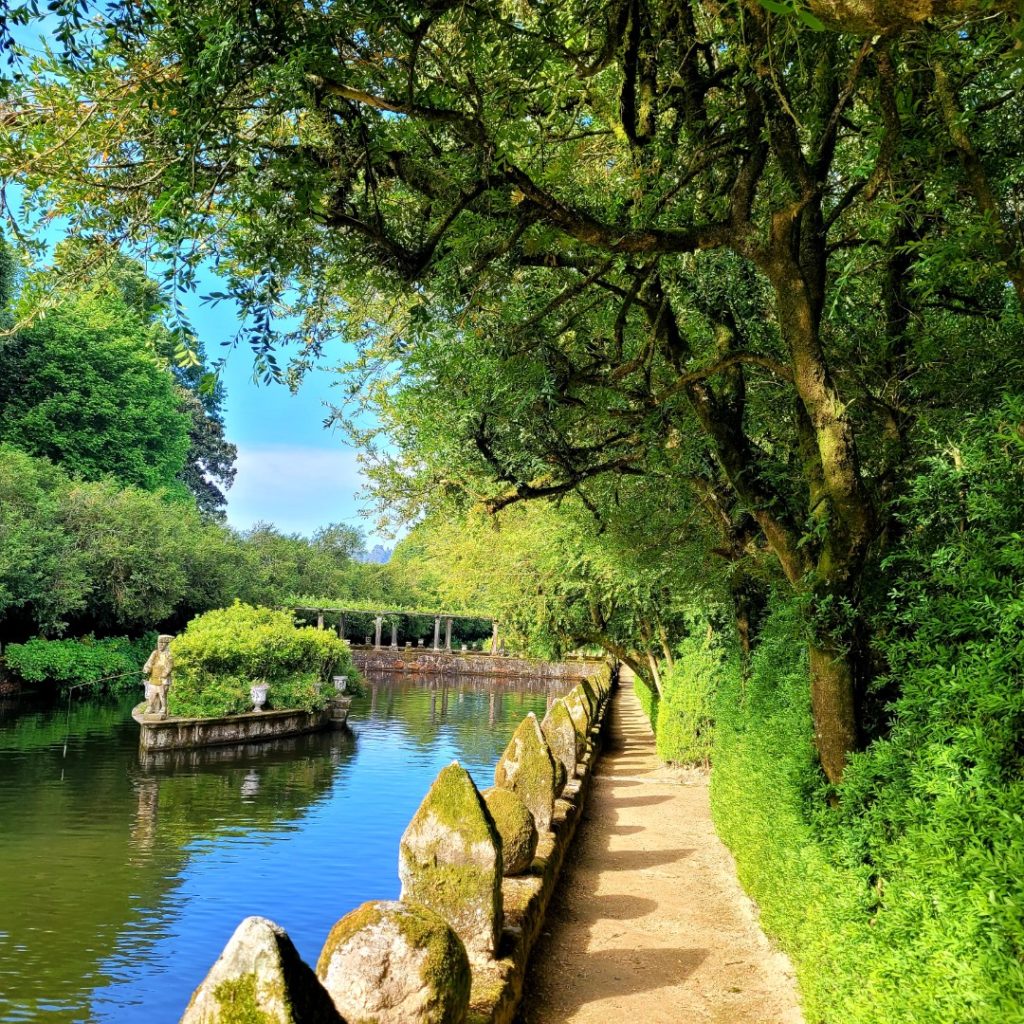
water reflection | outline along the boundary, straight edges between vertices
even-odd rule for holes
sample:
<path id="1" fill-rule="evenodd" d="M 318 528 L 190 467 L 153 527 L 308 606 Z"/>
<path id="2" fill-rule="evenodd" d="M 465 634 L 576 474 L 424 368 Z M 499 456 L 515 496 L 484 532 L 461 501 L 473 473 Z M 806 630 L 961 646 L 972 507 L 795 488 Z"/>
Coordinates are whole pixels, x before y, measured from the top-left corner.
<path id="1" fill-rule="evenodd" d="M 355 733 L 326 733 L 255 745 L 138 756 L 136 725 L 128 718 L 132 701 L 75 705 L 68 720 L 64 707 L 0 717 L 0 856 L 5 878 L 0 891 L 0 1021 L 114 1022 L 174 1020 L 241 917 L 261 912 L 288 927 L 302 954 L 313 959 L 333 921 L 363 900 L 397 896 L 397 841 L 437 770 L 458 758 L 482 786 L 490 784 L 494 762 L 515 726 L 529 710 L 542 715 L 552 696 L 544 683 L 505 679 L 429 680 L 393 676 L 368 679 L 366 696 L 355 698 L 350 712 Z"/>

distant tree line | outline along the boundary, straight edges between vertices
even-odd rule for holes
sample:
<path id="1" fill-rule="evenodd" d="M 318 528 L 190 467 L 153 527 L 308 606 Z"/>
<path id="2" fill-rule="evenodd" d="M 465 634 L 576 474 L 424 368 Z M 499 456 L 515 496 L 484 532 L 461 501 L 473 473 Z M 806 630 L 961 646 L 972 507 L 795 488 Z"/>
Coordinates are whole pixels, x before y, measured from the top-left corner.
<path id="1" fill-rule="evenodd" d="M 233 480 L 236 449 L 223 435 L 223 386 L 203 363 L 201 344 L 182 355 L 180 340 L 168 325 L 161 288 L 134 262 L 120 256 L 82 276 L 79 288 L 52 301 L 53 276 L 79 260 L 82 250 L 69 243 L 58 249 L 56 269 L 25 271 L 10 248 L 0 244 L 0 294 L 4 335 L 0 340 L 0 642 L 20 641 L 32 636 L 135 635 L 155 628 L 178 629 L 197 612 L 229 604 L 237 598 L 252 604 L 281 605 L 299 593 L 351 600 L 387 595 L 409 597 L 392 579 L 387 564 L 366 564 L 362 533 L 344 524 L 326 525 L 310 538 L 284 534 L 266 522 L 240 533 L 224 525 L 225 492 Z"/>

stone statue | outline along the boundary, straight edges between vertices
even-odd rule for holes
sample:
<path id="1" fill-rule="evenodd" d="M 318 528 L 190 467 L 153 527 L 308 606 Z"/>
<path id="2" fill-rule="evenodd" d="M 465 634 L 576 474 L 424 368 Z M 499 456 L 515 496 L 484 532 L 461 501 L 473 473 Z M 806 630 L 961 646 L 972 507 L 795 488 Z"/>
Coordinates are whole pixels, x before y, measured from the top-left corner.
<path id="1" fill-rule="evenodd" d="M 167 714 L 167 692 L 172 682 L 173 668 L 173 658 L 168 646 L 173 637 L 168 635 L 159 635 L 157 642 L 157 647 L 150 655 L 143 668 L 143 674 L 149 676 L 145 684 L 146 700 L 145 714 L 165 718 Z"/>

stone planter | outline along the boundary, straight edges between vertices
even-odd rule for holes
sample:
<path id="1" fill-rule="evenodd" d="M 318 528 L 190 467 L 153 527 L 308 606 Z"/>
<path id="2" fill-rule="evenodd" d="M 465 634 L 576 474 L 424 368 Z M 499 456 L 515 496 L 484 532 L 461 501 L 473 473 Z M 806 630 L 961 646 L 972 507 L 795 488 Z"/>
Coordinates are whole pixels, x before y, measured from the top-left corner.
<path id="1" fill-rule="evenodd" d="M 269 684 L 265 683 L 255 683 L 250 690 L 250 698 L 253 702 L 253 711 L 258 712 L 262 711 L 267 699 L 269 688 Z"/>
<path id="2" fill-rule="evenodd" d="M 347 689 L 348 679 L 348 675 L 338 675 L 332 677 L 333 682 L 335 689 L 338 693 L 345 693 Z"/>

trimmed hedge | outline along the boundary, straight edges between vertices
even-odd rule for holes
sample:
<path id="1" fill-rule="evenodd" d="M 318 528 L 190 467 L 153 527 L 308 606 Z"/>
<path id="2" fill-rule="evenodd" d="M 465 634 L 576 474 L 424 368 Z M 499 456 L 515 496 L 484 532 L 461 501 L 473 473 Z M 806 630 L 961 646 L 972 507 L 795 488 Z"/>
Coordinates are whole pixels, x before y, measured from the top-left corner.
<path id="1" fill-rule="evenodd" d="M 634 689 L 655 733 L 657 754 L 667 763 L 707 765 L 711 758 L 714 732 L 714 703 L 716 686 L 725 658 L 725 652 L 717 634 L 709 635 L 705 623 L 683 641 L 673 669 L 662 675 L 662 698 L 638 680 L 634 684 Z"/>

